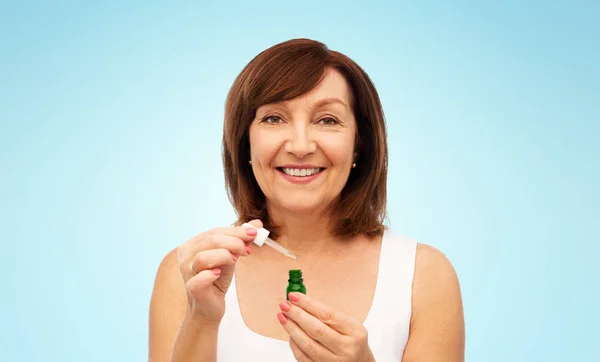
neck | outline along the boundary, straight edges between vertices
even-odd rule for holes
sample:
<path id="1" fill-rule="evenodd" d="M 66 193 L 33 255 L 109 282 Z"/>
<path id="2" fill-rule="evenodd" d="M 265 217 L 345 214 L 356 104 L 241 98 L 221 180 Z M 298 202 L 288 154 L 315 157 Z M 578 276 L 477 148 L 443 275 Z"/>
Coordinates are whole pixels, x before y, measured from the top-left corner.
<path id="1" fill-rule="evenodd" d="M 302 255 L 321 253 L 335 250 L 339 241 L 332 234 L 330 221 L 332 218 L 324 212 L 311 212 L 301 213 L 276 210 L 269 207 L 269 214 L 274 224 L 278 226 L 280 233 L 277 242 L 295 254 Z"/>

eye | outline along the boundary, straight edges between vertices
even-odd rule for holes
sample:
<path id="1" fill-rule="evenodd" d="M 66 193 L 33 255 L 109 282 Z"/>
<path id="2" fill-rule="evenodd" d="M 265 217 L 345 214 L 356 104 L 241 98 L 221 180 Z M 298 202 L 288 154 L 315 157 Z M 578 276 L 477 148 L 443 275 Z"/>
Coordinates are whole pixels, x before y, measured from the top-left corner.
<path id="1" fill-rule="evenodd" d="M 270 115 L 265 117 L 260 121 L 262 122 L 270 124 L 278 124 L 284 121 L 281 118 L 281 117 L 274 115 Z"/>
<path id="2" fill-rule="evenodd" d="M 324 125 L 331 126 L 331 125 L 335 125 L 339 123 L 335 118 L 330 117 L 326 117 L 319 120 L 318 122 Z"/>

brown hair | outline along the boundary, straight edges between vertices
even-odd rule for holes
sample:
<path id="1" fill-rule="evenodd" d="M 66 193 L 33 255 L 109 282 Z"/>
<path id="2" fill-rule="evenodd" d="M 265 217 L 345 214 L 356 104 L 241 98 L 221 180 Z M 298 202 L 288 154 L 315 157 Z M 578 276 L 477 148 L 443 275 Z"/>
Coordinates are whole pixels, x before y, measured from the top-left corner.
<path id="1" fill-rule="evenodd" d="M 330 50 L 322 43 L 307 39 L 293 39 L 276 45 L 262 52 L 249 62 L 233 83 L 226 101 L 222 149 L 226 186 L 229 198 L 236 211 L 238 218 L 237 225 L 255 218 L 261 219 L 267 229 L 271 230 L 273 237 L 277 238 L 277 226 L 271 223 L 266 207 L 265 196 L 259 187 L 249 164 L 250 157 L 249 128 L 259 107 L 266 104 L 293 99 L 310 91 L 321 81 L 328 67 L 335 69 L 342 74 L 350 86 L 352 105 L 357 125 L 356 149 L 358 157 L 337 203 L 333 209 L 334 223 L 332 233 L 337 236 L 348 237 L 364 233 L 373 236 L 381 232 L 386 214 L 386 190 L 388 155 L 384 115 L 376 89 L 367 74 L 353 60 L 338 52 Z"/>

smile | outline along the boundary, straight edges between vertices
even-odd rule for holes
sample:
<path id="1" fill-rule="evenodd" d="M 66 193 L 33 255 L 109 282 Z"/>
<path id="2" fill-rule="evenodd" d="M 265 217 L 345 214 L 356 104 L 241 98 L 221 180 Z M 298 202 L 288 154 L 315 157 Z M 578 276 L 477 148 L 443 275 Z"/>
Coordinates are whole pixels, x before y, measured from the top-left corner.
<path id="1" fill-rule="evenodd" d="M 325 169 L 325 168 L 316 167 L 312 166 L 306 167 L 277 167 L 277 169 L 284 179 L 291 183 L 298 184 L 306 184 L 310 183 L 321 175 Z"/>
<path id="2" fill-rule="evenodd" d="M 280 168 L 281 171 L 286 174 L 292 176 L 302 177 L 311 176 L 316 174 L 322 170 L 321 168 Z"/>

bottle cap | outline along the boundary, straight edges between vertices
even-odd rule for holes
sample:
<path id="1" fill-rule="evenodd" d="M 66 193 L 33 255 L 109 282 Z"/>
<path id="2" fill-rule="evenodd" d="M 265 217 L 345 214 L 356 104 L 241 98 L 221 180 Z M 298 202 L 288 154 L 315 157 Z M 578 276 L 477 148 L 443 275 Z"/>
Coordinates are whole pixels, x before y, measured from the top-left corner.
<path id="1" fill-rule="evenodd" d="M 257 230 L 257 235 L 253 241 L 254 243 L 260 247 L 264 244 L 268 237 L 270 233 L 270 231 L 263 228 L 258 228 L 248 223 L 244 223 L 242 226 L 246 227 L 250 227 Z"/>

